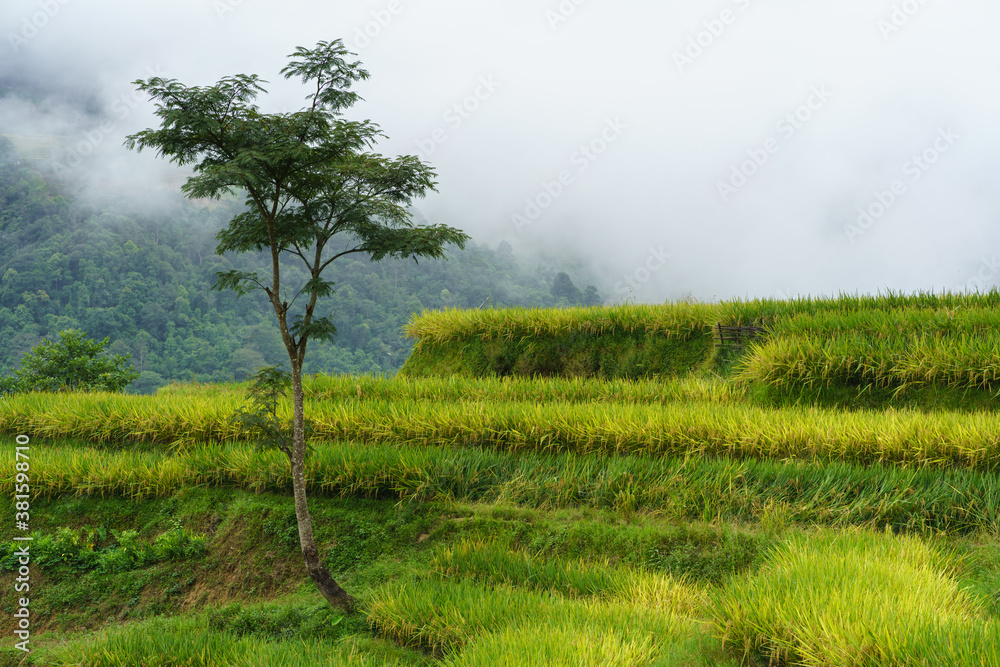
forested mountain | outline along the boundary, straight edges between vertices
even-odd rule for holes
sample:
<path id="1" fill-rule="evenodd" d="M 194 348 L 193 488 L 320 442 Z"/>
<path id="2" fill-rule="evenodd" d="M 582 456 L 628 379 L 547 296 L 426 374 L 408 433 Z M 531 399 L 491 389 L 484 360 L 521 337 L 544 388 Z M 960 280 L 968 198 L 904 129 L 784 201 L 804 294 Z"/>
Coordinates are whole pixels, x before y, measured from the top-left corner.
<path id="1" fill-rule="evenodd" d="M 111 338 L 110 353 L 127 354 L 141 375 L 132 390 L 146 393 L 171 380 L 227 381 L 244 379 L 258 365 L 288 363 L 271 308 L 259 294 L 238 298 L 232 292 L 211 291 L 216 271 L 262 267 L 259 256 L 215 256 L 215 236 L 238 209 L 236 201 L 201 207 L 178 197 L 172 205 L 147 211 L 111 198 L 96 205 L 62 194 L 37 170 L 19 161 L 9 141 L 0 135 L 0 374 L 8 374 L 29 348 L 69 327 L 83 329 L 91 338 Z M 400 331 L 413 312 L 444 307 L 475 308 L 482 306 L 554 306 L 601 302 L 594 287 L 579 289 L 561 268 L 545 260 L 529 263 L 514 256 L 510 244 L 502 243 L 495 249 L 473 243 L 464 250 L 450 249 L 447 261 L 384 261 L 376 264 L 346 256 L 331 264 L 330 278 L 337 283 L 336 293 L 327 303 L 339 332 L 335 344 L 311 342 L 305 369 L 306 373 L 392 373 L 403 364 L 412 343 Z"/>

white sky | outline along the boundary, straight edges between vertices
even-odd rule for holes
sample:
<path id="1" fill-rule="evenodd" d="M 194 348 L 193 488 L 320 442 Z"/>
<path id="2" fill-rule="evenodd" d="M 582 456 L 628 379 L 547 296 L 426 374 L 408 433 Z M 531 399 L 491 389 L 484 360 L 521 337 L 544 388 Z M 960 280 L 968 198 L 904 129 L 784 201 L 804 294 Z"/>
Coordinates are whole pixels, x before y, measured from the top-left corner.
<path id="1" fill-rule="evenodd" d="M 157 73 L 191 85 L 209 85 L 226 74 L 257 73 L 271 82 L 272 95 L 259 100 L 264 111 L 298 109 L 307 91 L 277 74 L 294 48 L 343 37 L 373 76 L 358 89 L 365 99 L 349 115 L 375 120 L 389 136 L 379 150 L 391 155 L 423 153 L 439 172 L 439 192 L 416 204 L 429 220 L 463 228 L 483 243 L 507 239 L 524 253 L 536 248 L 583 256 L 604 277 L 606 297 L 656 302 L 689 294 L 703 301 L 733 297 L 987 287 L 1000 282 L 1000 188 L 995 187 L 999 149 L 1000 4 L 981 0 L 950 4 L 937 0 L 736 0 L 655 2 L 651 0 L 381 0 L 358 2 L 231 0 L 5 0 L 0 13 L 0 85 L 26 79 L 35 85 L 40 108 L 7 100 L 0 105 L 0 132 L 55 133 L 93 145 L 90 174 L 96 157 L 115 172 L 105 185 L 145 171 L 153 158 L 120 149 L 122 136 L 155 123 L 149 102 L 132 100 L 131 80 Z M 858 224 L 859 208 L 873 215 Z"/>

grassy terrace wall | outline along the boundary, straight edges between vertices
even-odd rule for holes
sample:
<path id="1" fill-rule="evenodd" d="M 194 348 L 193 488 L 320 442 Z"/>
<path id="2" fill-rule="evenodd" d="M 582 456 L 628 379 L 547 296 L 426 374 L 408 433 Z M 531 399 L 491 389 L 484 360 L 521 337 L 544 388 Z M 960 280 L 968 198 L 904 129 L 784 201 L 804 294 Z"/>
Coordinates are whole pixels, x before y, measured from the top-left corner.
<path id="1" fill-rule="evenodd" d="M 625 378 L 682 376 L 703 369 L 725 370 L 741 386 L 750 387 L 767 400 L 819 402 L 841 406 L 882 407 L 893 403 L 950 409 L 992 409 L 1000 388 L 1000 292 L 981 294 L 894 294 L 780 301 L 767 299 L 704 304 L 629 305 L 599 308 L 425 312 L 411 321 L 407 332 L 418 341 L 401 374 L 413 377 L 446 376 L 520 376 Z M 718 364 L 724 357 L 716 352 L 712 331 L 713 325 L 765 327 L 766 335 L 746 349 L 736 364 Z"/>
<path id="2" fill-rule="evenodd" d="M 1000 293 L 994 291 L 983 294 L 924 294 L 871 297 L 842 297 L 838 299 L 730 304 L 728 308 L 730 320 L 755 320 L 768 328 L 768 336 L 749 348 L 737 370 L 736 379 L 776 397 L 806 402 L 879 407 L 890 405 L 954 409 L 995 409 L 1000 385 Z"/>
<path id="3" fill-rule="evenodd" d="M 449 310 L 423 313 L 408 324 L 407 333 L 417 338 L 414 350 L 400 373 L 413 377 L 460 374 L 475 377 L 498 376 L 544 376 L 618 378 L 684 375 L 701 366 L 710 359 L 713 349 L 711 328 L 718 318 L 718 309 L 715 305 L 678 303 L 669 305 L 629 305 L 604 308 L 538 309 L 514 309 L 469 311 Z"/>

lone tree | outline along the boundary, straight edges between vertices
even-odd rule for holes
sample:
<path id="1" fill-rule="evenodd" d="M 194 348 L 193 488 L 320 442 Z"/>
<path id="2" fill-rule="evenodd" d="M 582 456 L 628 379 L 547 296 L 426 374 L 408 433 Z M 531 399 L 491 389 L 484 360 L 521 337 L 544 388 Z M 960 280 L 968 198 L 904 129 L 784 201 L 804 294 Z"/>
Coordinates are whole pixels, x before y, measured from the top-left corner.
<path id="1" fill-rule="evenodd" d="M 58 341 L 43 339 L 41 343 L 23 355 L 20 369 L 16 370 L 13 376 L 0 379 L 0 395 L 34 391 L 102 390 L 116 392 L 121 391 L 139 377 L 139 373 L 127 364 L 129 359 L 128 355 L 105 356 L 104 352 L 109 343 L 108 337 L 99 342 L 88 338 L 85 332 L 73 329 L 60 331 Z"/>
<path id="2" fill-rule="evenodd" d="M 385 136 L 372 121 L 346 121 L 341 114 L 361 98 L 350 87 L 369 76 L 360 63 L 346 61 L 352 55 L 339 40 L 318 43 L 313 49 L 298 47 L 281 73 L 287 78 L 299 77 L 310 90 L 305 108 L 293 113 L 262 113 L 254 102 L 266 82 L 255 75 L 234 75 L 208 87 L 187 87 L 174 80 L 157 77 L 133 82 L 154 101 L 161 126 L 128 136 L 124 145 L 131 149 L 153 148 L 179 165 L 193 165 L 194 174 L 180 189 L 189 198 L 217 198 L 237 190 L 245 195 L 246 208 L 218 233 L 217 253 L 262 251 L 269 256 L 269 275 L 240 271 L 219 272 L 215 289 L 233 289 L 239 296 L 261 289 L 273 308 L 290 364 L 294 407 L 290 462 L 300 543 L 307 570 L 322 594 L 333 605 L 350 610 L 354 599 L 334 581 L 319 557 L 307 504 L 304 463 L 306 448 L 302 370 L 309 340 L 331 340 L 337 331 L 329 315 L 317 309 L 319 300 L 333 293 L 333 283 L 322 278 L 323 271 L 339 257 L 362 252 L 375 261 L 388 257 L 443 257 L 447 243 L 463 247 L 470 238 L 460 230 L 442 225 L 414 226 L 407 208 L 413 199 L 435 189 L 434 170 L 412 155 L 390 159 L 371 151 L 379 137 Z M 303 264 L 309 278 L 301 285 L 286 286 L 282 274 L 285 260 Z"/>

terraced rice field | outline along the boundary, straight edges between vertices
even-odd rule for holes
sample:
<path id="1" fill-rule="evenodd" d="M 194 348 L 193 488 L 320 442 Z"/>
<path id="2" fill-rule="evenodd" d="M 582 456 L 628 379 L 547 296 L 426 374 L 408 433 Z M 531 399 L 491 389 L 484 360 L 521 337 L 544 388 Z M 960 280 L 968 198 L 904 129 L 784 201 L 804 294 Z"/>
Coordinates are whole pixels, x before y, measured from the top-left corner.
<path id="1" fill-rule="evenodd" d="M 490 341 L 582 331 L 612 338 L 625 331 L 682 338 L 719 322 L 765 326 L 768 335 L 734 360 L 713 357 L 682 375 L 634 377 L 313 377 L 306 381 L 306 413 L 314 425 L 306 476 L 319 536 L 332 569 L 361 602 L 357 614 L 339 617 L 308 588 L 291 586 L 301 575 L 286 457 L 243 440 L 227 419 L 245 400 L 240 385 L 172 385 L 149 397 L 106 394 L 36 394 L 0 401 L 0 431 L 31 436 L 32 492 L 42 518 L 36 539 L 51 602 L 35 665 L 498 665 L 841 665 L 1000 665 L 1000 477 L 1000 413 L 992 407 L 998 366 L 996 294 L 957 296 L 920 295 L 629 308 L 603 313 L 444 313 L 417 320 L 411 329 L 430 344 L 480 335 Z M 884 392 L 881 407 L 837 404 L 846 396 Z M 12 495 L 17 477 L 11 464 L 0 469 L 0 488 Z M 2 576 L 12 580 L 10 549 L 0 555 Z M 932 392 L 952 407 L 921 403 Z M 154 581 L 189 581 L 161 588 Z"/>

